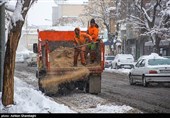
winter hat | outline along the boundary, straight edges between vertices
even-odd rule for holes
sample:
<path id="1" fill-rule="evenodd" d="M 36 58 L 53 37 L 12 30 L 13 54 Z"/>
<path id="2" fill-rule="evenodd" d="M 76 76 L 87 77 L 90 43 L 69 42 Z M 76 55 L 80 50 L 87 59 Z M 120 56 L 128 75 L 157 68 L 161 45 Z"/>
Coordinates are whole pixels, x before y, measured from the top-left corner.
<path id="1" fill-rule="evenodd" d="M 80 33 L 80 29 L 81 28 L 77 27 L 73 30 L 76 31 L 77 29 Z"/>
<path id="2" fill-rule="evenodd" d="M 95 23 L 95 20 L 93 19 L 91 19 L 90 23 Z"/>

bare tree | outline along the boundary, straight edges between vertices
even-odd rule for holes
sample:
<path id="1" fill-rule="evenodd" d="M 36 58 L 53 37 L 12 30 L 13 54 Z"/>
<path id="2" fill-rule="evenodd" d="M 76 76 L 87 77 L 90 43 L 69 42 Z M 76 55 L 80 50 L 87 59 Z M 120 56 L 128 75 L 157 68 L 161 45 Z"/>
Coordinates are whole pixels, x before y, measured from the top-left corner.
<path id="1" fill-rule="evenodd" d="M 110 33 L 110 25 L 109 20 L 110 22 L 110 17 L 114 17 L 112 16 L 110 16 L 110 11 L 114 9 L 115 8 L 114 5 L 114 0 L 89 0 L 89 2 L 85 7 L 85 11 L 84 16 L 87 16 L 91 18 L 95 18 L 100 27 L 100 29 L 104 29 L 104 27 L 105 27 L 108 33 L 108 38 L 111 42 L 112 39 Z M 111 48 L 111 44 L 110 47 L 110 51 L 112 52 Z"/>
<path id="2" fill-rule="evenodd" d="M 2 102 L 4 106 L 6 106 L 14 103 L 13 98 L 14 100 L 14 78 L 15 62 L 16 50 L 18 46 L 19 40 L 21 35 L 21 31 L 28 11 L 33 3 L 38 0 L 17 0 L 16 6 L 14 11 L 13 13 L 13 17 L 10 18 L 9 22 L 8 35 L 7 39 L 5 55 L 4 68 L 4 78 L 3 85 L 2 98 Z M 14 16 L 19 15 L 17 18 Z"/>
<path id="3" fill-rule="evenodd" d="M 130 15 L 130 17 L 129 21 L 136 25 L 136 28 L 141 29 L 145 32 L 140 35 L 146 35 L 150 37 L 154 45 L 154 49 L 153 51 L 159 54 L 160 52 L 160 46 L 159 48 L 160 41 L 166 38 L 170 32 L 169 21 L 170 23 L 170 15 L 168 10 L 170 9 L 170 0 L 149 0 L 149 2 L 145 0 L 135 0 L 132 2 L 136 5 L 135 6 L 140 13 L 140 14 L 141 15 L 137 16 Z"/>

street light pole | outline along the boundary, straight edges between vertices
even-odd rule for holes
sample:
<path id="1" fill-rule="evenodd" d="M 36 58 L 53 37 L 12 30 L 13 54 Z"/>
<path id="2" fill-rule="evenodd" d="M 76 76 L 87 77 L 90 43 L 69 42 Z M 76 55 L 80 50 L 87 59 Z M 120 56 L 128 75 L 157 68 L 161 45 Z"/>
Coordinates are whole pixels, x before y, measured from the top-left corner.
<path id="1" fill-rule="evenodd" d="M 1 0 L 0 3 L 0 92 L 2 92 L 3 80 L 3 74 L 4 70 L 3 72 L 4 68 L 4 59 L 5 45 L 5 5 L 3 1 Z"/>

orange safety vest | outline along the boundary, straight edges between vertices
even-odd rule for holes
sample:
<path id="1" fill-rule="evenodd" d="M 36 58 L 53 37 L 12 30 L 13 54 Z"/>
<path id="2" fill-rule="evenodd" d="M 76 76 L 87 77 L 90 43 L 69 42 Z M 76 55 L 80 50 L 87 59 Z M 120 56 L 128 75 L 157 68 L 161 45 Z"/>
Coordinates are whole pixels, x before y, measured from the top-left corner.
<path id="1" fill-rule="evenodd" d="M 88 32 L 89 34 L 92 38 L 94 42 L 96 42 L 98 38 L 99 29 L 94 26 L 95 27 L 90 26 L 88 29 Z"/>

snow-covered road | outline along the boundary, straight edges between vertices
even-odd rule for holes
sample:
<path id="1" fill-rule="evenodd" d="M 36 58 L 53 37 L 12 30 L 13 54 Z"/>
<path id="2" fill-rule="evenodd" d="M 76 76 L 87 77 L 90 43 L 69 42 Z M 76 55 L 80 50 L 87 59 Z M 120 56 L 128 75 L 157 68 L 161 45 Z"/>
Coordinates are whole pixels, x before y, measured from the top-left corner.
<path id="1" fill-rule="evenodd" d="M 141 113 L 141 112 L 129 106 L 125 105 L 119 105 L 115 103 L 97 96 L 98 95 L 94 95 L 76 91 L 76 92 L 71 94 L 67 96 L 54 97 L 52 98 L 45 95 L 40 91 L 38 89 L 37 79 L 35 77 L 35 73 L 29 68 L 25 69 L 18 67 L 16 67 L 15 75 L 16 75 L 15 79 L 14 88 L 15 88 L 14 93 L 14 105 L 10 105 L 6 107 L 3 106 L 1 100 L 0 102 L 0 106 L 2 106 L 0 109 L 1 113 L 135 113 L 133 112 Z M 0 93 L 0 99 L 2 94 L 3 93 Z M 21 65 L 24 66 L 24 65 L 25 64 Z"/>

